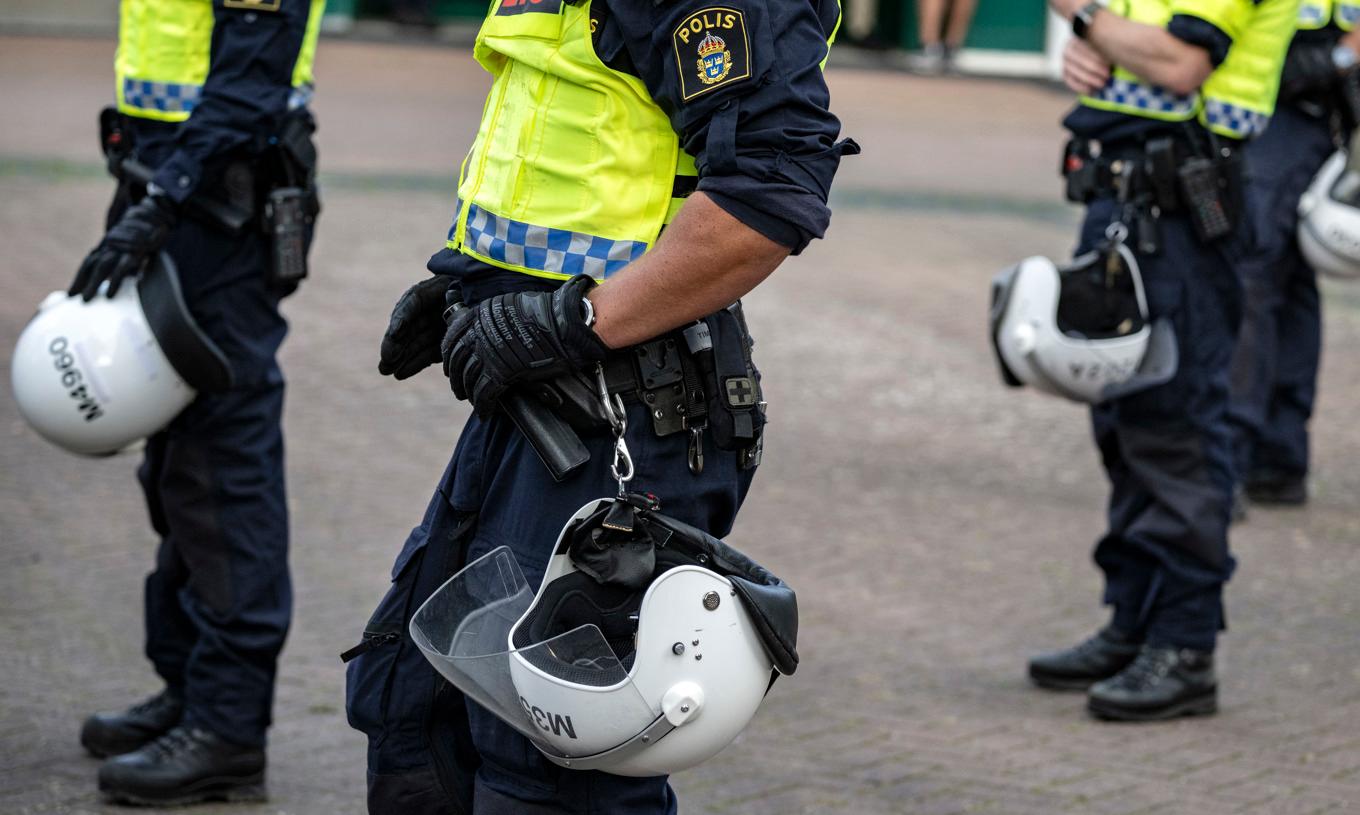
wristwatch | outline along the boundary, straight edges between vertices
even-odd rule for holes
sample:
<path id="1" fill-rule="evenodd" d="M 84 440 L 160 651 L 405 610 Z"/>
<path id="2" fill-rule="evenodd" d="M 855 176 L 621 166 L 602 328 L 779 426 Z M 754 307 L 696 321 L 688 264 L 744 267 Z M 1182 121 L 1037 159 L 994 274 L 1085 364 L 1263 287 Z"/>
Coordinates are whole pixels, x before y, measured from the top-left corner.
<path id="1" fill-rule="evenodd" d="M 1075 12 L 1071 22 L 1072 32 L 1077 38 L 1085 40 L 1097 12 L 1104 8 L 1104 4 L 1097 0 L 1093 0 L 1083 6 Z"/>
<path id="2" fill-rule="evenodd" d="M 1339 44 L 1331 51 L 1331 60 L 1337 71 L 1343 73 L 1355 67 L 1360 61 L 1360 56 L 1348 46 L 1343 44 Z"/>

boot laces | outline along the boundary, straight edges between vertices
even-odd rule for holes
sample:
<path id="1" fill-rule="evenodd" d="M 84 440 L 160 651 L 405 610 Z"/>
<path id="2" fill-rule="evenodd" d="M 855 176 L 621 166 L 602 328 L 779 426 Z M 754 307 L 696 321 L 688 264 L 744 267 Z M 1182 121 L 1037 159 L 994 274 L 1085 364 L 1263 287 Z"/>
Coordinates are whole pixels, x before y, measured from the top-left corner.
<path id="1" fill-rule="evenodd" d="M 167 758 L 178 754 L 196 751 L 200 746 L 198 741 L 194 736 L 194 732 L 185 727 L 175 727 L 157 739 L 149 745 L 150 751 L 159 759 Z"/>
<path id="2" fill-rule="evenodd" d="M 1135 659 L 1122 673 L 1124 680 L 1121 684 L 1131 688 L 1146 688 L 1166 677 L 1177 662 L 1177 653 L 1171 649 L 1148 649 L 1144 648 Z"/>
<path id="3" fill-rule="evenodd" d="M 136 704 L 131 708 L 130 712 L 137 714 L 145 714 L 165 704 L 166 698 L 166 692 L 162 691 Z"/>

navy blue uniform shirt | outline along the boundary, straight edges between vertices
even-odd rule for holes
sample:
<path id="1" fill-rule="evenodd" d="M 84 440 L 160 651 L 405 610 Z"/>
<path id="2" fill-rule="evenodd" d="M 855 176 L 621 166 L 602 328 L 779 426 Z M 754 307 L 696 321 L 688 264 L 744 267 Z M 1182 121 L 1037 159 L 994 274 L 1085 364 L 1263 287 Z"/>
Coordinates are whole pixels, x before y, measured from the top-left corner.
<path id="1" fill-rule="evenodd" d="M 310 0 L 282 0 L 274 11 L 225 6 L 224 0 L 213 0 L 214 25 L 211 37 L 210 68 L 199 99 L 185 123 L 168 123 L 134 117 L 138 152 L 147 160 L 159 165 L 153 182 L 180 203 L 199 189 L 219 161 L 232 155 L 263 153 L 290 107 L 305 101 L 302 88 L 296 94 L 292 85 L 293 72 L 304 40 L 311 4 Z"/>
<path id="2" fill-rule="evenodd" d="M 738 220 L 796 252 L 825 233 L 830 217 L 826 199 L 842 153 L 859 152 L 853 143 L 837 143 L 841 123 L 829 110 L 829 93 L 821 69 L 841 13 L 836 0 L 753 0 L 642 2 L 635 0 L 595 0 L 590 9 L 597 54 L 609 68 L 640 77 L 680 138 L 682 147 L 696 159 L 700 179 L 697 187 Z M 714 65 L 710 76 L 700 76 L 705 41 L 712 37 L 720 39 L 731 60 Z"/>

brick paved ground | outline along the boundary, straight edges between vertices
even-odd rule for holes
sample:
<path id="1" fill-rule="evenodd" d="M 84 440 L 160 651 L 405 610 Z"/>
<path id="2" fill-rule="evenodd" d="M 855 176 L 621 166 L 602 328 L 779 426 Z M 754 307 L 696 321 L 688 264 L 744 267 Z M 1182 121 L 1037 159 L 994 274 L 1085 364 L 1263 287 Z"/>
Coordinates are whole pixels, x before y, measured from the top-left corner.
<path id="1" fill-rule="evenodd" d="M 1103 480 L 1077 408 L 1000 388 L 982 335 L 987 281 L 994 270 L 1023 254 L 1064 251 L 1075 216 L 1057 205 L 1053 168 L 1063 96 L 1028 84 L 936 80 L 832 68 L 836 106 L 866 154 L 845 164 L 832 236 L 789 264 L 749 303 L 774 415 L 766 462 L 734 539 L 797 586 L 803 607 L 802 670 L 778 686 L 751 730 L 717 761 L 675 779 L 686 813 L 1005 813 L 1257 813 L 1273 815 L 1360 812 L 1360 388 L 1360 288 L 1327 287 L 1327 341 L 1312 504 L 1306 511 L 1258 512 L 1233 537 L 1241 565 L 1228 596 L 1233 629 L 1222 645 L 1223 711 L 1216 719 L 1121 727 L 1086 720 L 1080 696 L 1040 694 L 1022 680 L 1025 655 L 1082 636 L 1103 620 L 1087 550 L 1099 530 Z M 336 654 L 354 642 L 407 528 L 416 521 L 465 415 L 433 375 L 398 387 L 374 374 L 375 348 L 391 300 L 416 276 L 448 224 L 454 168 L 470 137 L 484 83 L 462 51 L 328 43 L 321 50 L 319 107 L 328 190 L 313 279 L 286 307 L 296 330 L 285 351 L 297 620 L 283 662 L 271 749 L 271 803 L 243 813 L 341 813 L 362 811 L 362 739 L 343 724 L 343 677 Z M 22 427 L 6 388 L 0 394 L 0 813 L 101 812 L 91 784 L 97 763 L 81 755 L 74 736 L 83 715 L 156 690 L 140 651 L 140 583 L 153 554 L 127 457 L 90 463 L 53 452 Z M 109 183 L 98 174 L 91 123 L 110 86 L 110 41 L 0 39 L 0 283 L 0 348 L 8 349 L 40 295 L 64 282 L 97 234 Z"/>

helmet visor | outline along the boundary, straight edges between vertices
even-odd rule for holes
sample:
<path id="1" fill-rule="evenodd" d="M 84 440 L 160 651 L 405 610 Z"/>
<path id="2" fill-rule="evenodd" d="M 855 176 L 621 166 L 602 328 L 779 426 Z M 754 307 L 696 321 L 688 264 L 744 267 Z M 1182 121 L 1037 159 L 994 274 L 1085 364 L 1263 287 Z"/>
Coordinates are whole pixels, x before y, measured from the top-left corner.
<path id="1" fill-rule="evenodd" d="M 590 758 L 629 746 L 662 717 L 659 708 L 647 703 L 629 675 L 630 654 L 622 661 L 596 624 L 580 625 L 543 641 L 531 642 L 515 633 L 537 616 L 568 604 L 570 598 L 552 598 L 552 584 L 545 583 L 537 604 L 535 592 L 526 582 L 511 550 L 503 546 L 474 561 L 439 588 L 412 617 L 410 634 L 427 659 L 452 685 L 535 743 L 546 755 L 564 765 L 583 766 Z"/>

